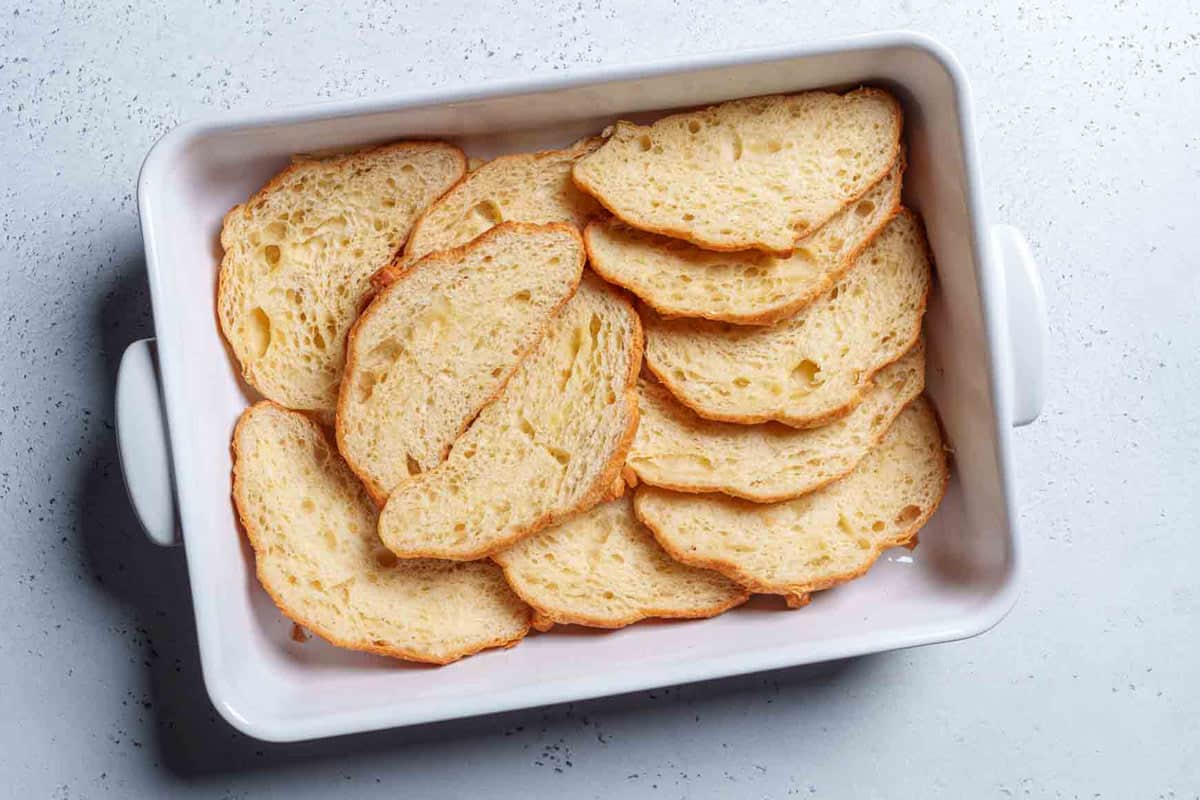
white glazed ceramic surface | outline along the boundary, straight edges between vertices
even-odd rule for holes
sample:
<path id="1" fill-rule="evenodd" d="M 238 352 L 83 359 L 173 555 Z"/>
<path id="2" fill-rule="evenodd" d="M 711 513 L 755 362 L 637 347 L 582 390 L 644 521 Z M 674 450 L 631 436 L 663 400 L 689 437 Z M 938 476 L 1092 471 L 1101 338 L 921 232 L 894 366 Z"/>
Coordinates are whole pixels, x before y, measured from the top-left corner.
<path id="1" fill-rule="evenodd" d="M 184 125 L 162 138 L 143 164 L 138 194 L 155 320 L 160 376 L 147 342 L 136 343 L 126 355 L 118 390 L 120 447 L 132 501 L 153 539 L 172 541 L 177 518 L 186 549 L 205 681 L 217 710 L 242 732 L 271 741 L 312 738 L 573 700 L 961 638 L 981 632 L 1000 620 L 1016 597 L 1017 546 L 1009 426 L 1033 420 L 1040 407 L 1045 313 L 1037 273 L 1019 232 L 985 225 L 967 82 L 955 60 L 927 37 L 898 33 L 656 64 L 438 93 L 417 92 L 389 99 L 330 104 Z M 564 145 L 623 116 L 646 120 L 669 110 L 745 96 L 861 83 L 888 86 L 905 104 L 909 162 L 904 199 L 924 216 L 939 275 L 928 313 L 929 386 L 954 453 L 954 477 L 942 507 L 921 535 L 917 551 L 893 550 L 863 579 L 816 596 L 809 607 L 792 613 L 760 601 L 709 621 L 640 624 L 618 631 L 536 635 L 509 651 L 489 652 L 437 669 L 289 640 L 290 627 L 255 581 L 250 550 L 239 533 L 230 500 L 230 435 L 237 416 L 252 400 L 218 334 L 214 308 L 221 216 L 287 163 L 290 153 L 415 137 L 451 139 L 477 157 Z M 169 438 L 155 427 L 165 410 Z"/>

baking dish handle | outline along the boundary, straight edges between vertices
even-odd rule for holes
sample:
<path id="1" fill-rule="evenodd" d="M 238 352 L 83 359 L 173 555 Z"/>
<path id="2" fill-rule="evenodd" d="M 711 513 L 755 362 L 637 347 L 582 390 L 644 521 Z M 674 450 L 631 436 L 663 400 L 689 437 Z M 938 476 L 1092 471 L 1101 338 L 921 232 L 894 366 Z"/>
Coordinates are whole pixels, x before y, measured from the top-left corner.
<path id="1" fill-rule="evenodd" d="M 171 464 L 164 409 L 162 404 L 155 339 L 149 338 L 133 342 L 124 351 L 118 370 L 116 385 L 116 427 L 119 457 L 129 499 L 148 537 L 157 544 L 167 546 L 180 543 L 181 539 L 176 511 Z"/>
<path id="2" fill-rule="evenodd" d="M 1010 352 L 1009 356 L 1013 403 L 1012 425 L 1023 426 L 1035 421 L 1043 407 L 1045 391 L 1045 344 L 1048 333 L 1048 321 L 1045 296 L 1040 274 L 1030 248 L 1023 234 L 1012 225 L 993 225 L 992 230 L 993 243 L 1003 268 L 1006 290 Z"/>

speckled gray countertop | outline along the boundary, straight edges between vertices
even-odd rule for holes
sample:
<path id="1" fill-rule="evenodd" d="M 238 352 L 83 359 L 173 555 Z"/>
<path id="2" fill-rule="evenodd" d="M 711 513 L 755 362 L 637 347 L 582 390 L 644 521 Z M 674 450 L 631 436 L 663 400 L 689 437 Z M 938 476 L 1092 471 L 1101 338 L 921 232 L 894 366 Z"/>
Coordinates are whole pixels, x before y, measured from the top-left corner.
<path id="1" fill-rule="evenodd" d="M 1195 558 L 1200 515 L 1200 9 L 1195 3 L 1107 2 L 992 3 L 845 1 L 826 16 L 809 3 L 549 0 L 539 8 L 490 10 L 454 3 L 369 2 L 353 13 L 338 4 L 131 3 L 0 3 L 0 216 L 0 756 L 0 793 L 16 798 L 257 797 L 963 797 L 1200 798 L 1200 583 Z M 1015 434 L 1026 561 L 1022 597 L 1009 619 L 987 635 L 961 643 L 604 700 L 299 746 L 264 745 L 234 732 L 211 710 L 201 682 L 183 553 L 149 545 L 127 507 L 113 440 L 113 377 L 122 348 L 152 331 L 133 187 L 139 164 L 154 139 L 180 121 L 216 110 L 366 96 L 408 86 L 447 87 L 498 78 L 888 28 L 910 27 L 933 34 L 957 52 L 973 81 L 991 220 L 1016 224 L 1028 234 L 1047 284 L 1051 322 L 1049 398 L 1040 422 Z"/>

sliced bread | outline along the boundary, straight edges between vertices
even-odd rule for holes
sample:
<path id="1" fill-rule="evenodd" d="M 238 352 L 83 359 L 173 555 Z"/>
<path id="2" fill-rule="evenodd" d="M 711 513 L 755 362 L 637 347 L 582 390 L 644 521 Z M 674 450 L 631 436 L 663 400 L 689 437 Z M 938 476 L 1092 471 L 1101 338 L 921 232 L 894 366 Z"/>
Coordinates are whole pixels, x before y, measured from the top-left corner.
<path id="1" fill-rule="evenodd" d="M 399 276 L 412 263 L 429 253 L 465 244 L 493 226 L 505 221 L 537 223 L 564 222 L 581 229 L 588 220 L 602 211 L 593 199 L 576 188 L 570 178 L 571 169 L 578 159 L 596 149 L 603 140 L 588 137 L 565 149 L 502 156 L 478 166 L 418 219 L 402 254 L 377 275 L 374 281 L 377 286 L 382 286 Z"/>
<path id="2" fill-rule="evenodd" d="M 384 543 L 401 558 L 434 557 L 467 560 L 486 557 L 533 533 L 614 496 L 637 423 L 636 378 L 641 358 L 642 336 L 639 320 L 630 303 L 619 292 L 586 273 L 578 291 L 554 320 L 543 339 L 512 376 L 500 398 L 486 406 L 440 465 L 394 488 L 380 516 L 379 532 Z"/>
<path id="3" fill-rule="evenodd" d="M 797 239 L 807 236 L 882 179 L 899 155 L 902 114 L 898 102 L 885 91 L 864 88 L 842 95 L 821 91 L 735 100 L 698 111 L 671 115 L 647 127 L 619 121 L 601 148 L 578 162 L 573 171 L 574 182 L 627 224 L 640 229 L 687 240 L 711 250 L 757 249 L 790 255 Z"/>
<path id="4" fill-rule="evenodd" d="M 664 317 L 696 317 L 748 325 L 768 325 L 793 315 L 832 287 L 835 281 L 853 264 L 856 256 L 899 210 L 901 197 L 902 158 L 887 175 L 858 200 L 841 211 L 798 245 L 791 257 L 778 257 L 756 250 L 721 253 L 699 248 L 684 241 L 638 230 L 613 219 L 591 222 L 584 233 L 591 267 L 607 280 L 627 288 Z"/>
<path id="5" fill-rule="evenodd" d="M 903 411 L 878 445 L 848 476 L 808 495 L 776 504 L 760 504 L 721 495 L 682 494 L 655 487 L 639 487 L 635 500 L 635 511 L 671 556 L 685 563 L 722 572 L 753 592 L 781 594 L 797 600 L 810 592 L 842 583 L 865 573 L 886 548 L 913 543 L 917 533 L 938 507 L 948 480 L 947 460 L 934 410 L 922 397 Z"/>
<path id="6" fill-rule="evenodd" d="M 280 173 L 246 203 L 231 210 L 224 219 L 220 240 L 224 251 L 218 279 L 218 315 L 221 328 L 241 366 L 246 381 L 265 396 L 289 408 L 333 412 L 344 362 L 345 337 L 371 287 L 370 278 L 404 244 L 416 217 L 464 175 L 466 160 L 460 149 L 440 142 L 406 142 L 325 159 L 299 161 Z"/>
<path id="7" fill-rule="evenodd" d="M 535 609 L 535 626 L 544 631 L 555 624 L 573 624 L 609 628 L 622 627 L 649 617 L 697 618 L 714 616 L 745 601 L 748 595 L 740 586 L 716 572 L 683 565 L 667 555 L 633 513 L 631 499 L 622 498 L 599 505 L 567 521 L 526 538 L 493 556 L 514 591 Z"/>
<path id="8" fill-rule="evenodd" d="M 925 374 L 924 347 L 920 341 L 908 353 L 876 374 L 871 388 L 850 414 L 828 425 L 809 429 L 798 429 L 772 422 L 749 426 L 703 419 L 681 404 L 658 383 L 644 377 L 639 382 L 640 423 L 627 463 L 643 483 L 690 493 L 717 492 L 761 503 L 779 502 L 811 492 L 849 473 L 875 447 L 902 409 L 923 391 Z"/>
<path id="9" fill-rule="evenodd" d="M 912 212 L 901 211 L 862 252 L 845 276 L 827 293 L 794 316 L 770 327 L 747 327 L 703 320 L 681 319 L 668 320 L 646 313 L 646 365 L 677 398 L 704 418 L 750 424 L 773 419 L 796 427 L 812 427 L 829 423 L 850 411 L 868 388 L 873 374 L 905 353 L 917 340 L 931 280 L 931 261 L 920 222 Z"/>
<path id="10" fill-rule="evenodd" d="M 467 245 L 428 255 L 377 295 L 355 324 L 348 338 L 346 367 L 339 397 L 336 425 L 338 448 L 380 505 L 395 485 L 442 462 L 453 443 L 483 406 L 496 397 L 526 354 L 536 345 L 560 307 L 571 298 L 581 278 L 585 256 L 579 233 L 570 225 L 502 223 Z"/>
<path id="11" fill-rule="evenodd" d="M 315 421 L 265 400 L 244 411 L 233 436 L 235 506 L 254 551 L 258 579 L 285 615 L 322 638 L 343 647 L 417 661 L 444 664 L 488 647 L 509 647 L 528 633 L 530 609 L 511 591 L 497 566 L 488 562 L 462 563 L 428 560 L 399 562 L 376 538 L 377 509 Z"/>

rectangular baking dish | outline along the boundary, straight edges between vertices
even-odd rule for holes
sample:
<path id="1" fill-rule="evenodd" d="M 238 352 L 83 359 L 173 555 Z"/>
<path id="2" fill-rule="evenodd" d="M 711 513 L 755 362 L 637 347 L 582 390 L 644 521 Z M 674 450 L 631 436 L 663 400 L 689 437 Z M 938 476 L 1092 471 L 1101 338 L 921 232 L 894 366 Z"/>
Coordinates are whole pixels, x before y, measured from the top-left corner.
<path id="1" fill-rule="evenodd" d="M 182 125 L 159 140 L 145 160 L 137 189 L 157 338 L 129 346 L 116 385 L 119 446 L 131 500 L 150 537 L 165 544 L 183 541 L 190 575 L 204 678 L 214 706 L 233 726 L 261 740 L 299 740 L 516 709 L 951 640 L 978 634 L 1001 620 L 1017 596 L 1018 541 L 1010 444 L 1011 426 L 1035 419 L 1041 405 L 1045 311 L 1037 270 L 1018 231 L 989 224 L 983 206 L 968 84 L 960 66 L 942 46 L 921 35 L 899 32 L 492 84 L 481 88 L 407 92 L 393 97 L 238 115 Z M 890 551 L 865 578 L 818 596 L 800 611 L 766 610 L 758 603 L 706 621 L 639 624 L 620 631 L 533 636 L 510 651 L 490 652 L 437 669 L 290 640 L 291 627 L 255 582 L 250 551 L 238 531 L 230 499 L 230 432 L 238 415 L 251 401 L 217 331 L 214 295 L 222 215 L 288 162 L 289 154 L 408 138 L 447 138 L 479 157 L 565 145 L 620 118 L 647 119 L 671 110 L 739 97 L 865 83 L 886 86 L 904 102 L 909 160 L 905 196 L 925 220 L 939 275 L 928 313 L 929 384 L 955 455 L 953 484 L 915 552 Z"/>

